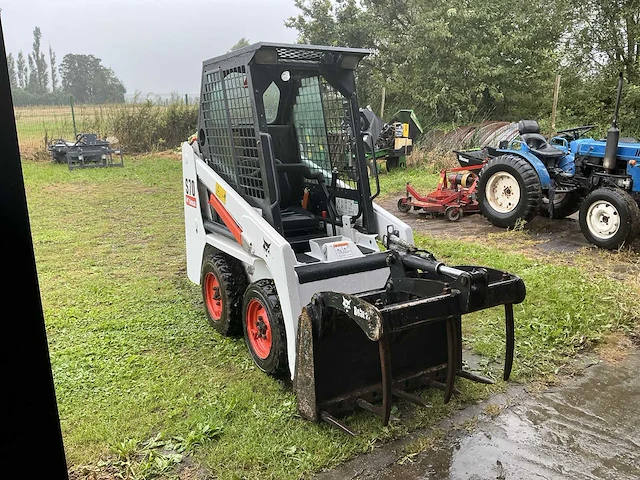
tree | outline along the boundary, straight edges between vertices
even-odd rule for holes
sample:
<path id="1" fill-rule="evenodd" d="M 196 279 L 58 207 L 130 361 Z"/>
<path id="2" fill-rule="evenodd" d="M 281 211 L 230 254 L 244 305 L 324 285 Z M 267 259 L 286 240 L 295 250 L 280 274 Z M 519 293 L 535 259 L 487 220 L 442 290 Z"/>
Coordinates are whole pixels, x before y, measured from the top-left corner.
<path id="1" fill-rule="evenodd" d="M 231 47 L 230 51 L 233 51 L 249 46 L 250 44 L 249 40 L 244 37 L 242 37 L 236 44 Z"/>
<path id="2" fill-rule="evenodd" d="M 29 88 L 32 93 L 43 93 L 48 91 L 48 85 L 49 81 L 48 68 L 44 54 L 41 50 L 41 41 L 42 35 L 39 27 L 35 27 L 33 34 L 34 38 L 32 46 L 33 50 L 29 57 L 30 78 L 34 80 L 29 82 Z"/>
<path id="3" fill-rule="evenodd" d="M 18 82 L 17 77 L 15 60 L 12 54 L 10 52 L 7 57 L 7 63 L 9 75 L 10 85 L 14 91 L 18 87 Z"/>
<path id="4" fill-rule="evenodd" d="M 92 55 L 72 54 L 66 54 L 60 65 L 61 82 L 63 90 L 72 95 L 77 103 L 99 103 L 124 102 L 124 96 L 126 90 L 122 82 L 117 78 L 112 70 L 103 66 L 100 59 Z"/>
<path id="5" fill-rule="evenodd" d="M 26 89 L 27 84 L 28 72 L 23 53 L 21 50 L 18 54 L 16 65 L 17 71 L 18 84 L 21 89 Z"/>
<path id="6" fill-rule="evenodd" d="M 51 83 L 52 91 L 56 91 L 58 87 L 58 77 L 56 61 L 56 56 L 53 51 L 51 46 L 49 46 L 49 54 L 51 74 Z"/>

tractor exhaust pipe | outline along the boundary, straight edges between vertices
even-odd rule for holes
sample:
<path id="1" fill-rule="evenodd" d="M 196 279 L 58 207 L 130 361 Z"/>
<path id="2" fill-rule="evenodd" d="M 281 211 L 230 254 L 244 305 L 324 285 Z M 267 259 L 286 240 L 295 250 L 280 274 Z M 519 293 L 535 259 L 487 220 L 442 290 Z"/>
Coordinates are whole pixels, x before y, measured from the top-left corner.
<path id="1" fill-rule="evenodd" d="M 607 134 L 603 166 L 605 169 L 610 171 L 615 169 L 617 161 L 617 152 L 620 132 L 617 126 L 619 109 L 621 98 L 623 82 L 623 75 L 621 71 L 619 76 L 616 101 L 614 114 L 611 126 Z"/>

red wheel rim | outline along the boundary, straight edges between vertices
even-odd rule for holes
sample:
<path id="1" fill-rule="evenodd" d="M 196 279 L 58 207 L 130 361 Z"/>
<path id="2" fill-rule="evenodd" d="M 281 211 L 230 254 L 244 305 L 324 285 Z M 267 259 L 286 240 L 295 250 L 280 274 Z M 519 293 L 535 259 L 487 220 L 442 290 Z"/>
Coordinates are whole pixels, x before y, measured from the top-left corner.
<path id="1" fill-rule="evenodd" d="M 252 299 L 247 306 L 246 315 L 246 319 L 247 335 L 253 351 L 262 360 L 266 359 L 269 355 L 272 345 L 272 333 L 268 316 L 265 308 L 260 301 L 256 299 Z"/>
<path id="2" fill-rule="evenodd" d="M 220 291 L 220 286 L 217 278 L 214 274 L 210 272 L 206 274 L 205 281 L 206 304 L 210 315 L 216 322 L 221 319 L 223 307 L 223 302 Z"/>

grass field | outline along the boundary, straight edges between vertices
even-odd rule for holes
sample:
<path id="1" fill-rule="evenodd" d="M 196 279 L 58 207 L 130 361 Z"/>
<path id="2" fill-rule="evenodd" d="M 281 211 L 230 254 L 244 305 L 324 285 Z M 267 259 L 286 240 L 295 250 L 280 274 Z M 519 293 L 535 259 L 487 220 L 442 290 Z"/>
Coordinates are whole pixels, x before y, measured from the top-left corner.
<path id="1" fill-rule="evenodd" d="M 124 169 L 68 170 L 65 165 L 28 161 L 23 162 L 32 230 L 52 364 L 67 458 L 74 479 L 100 474 L 130 478 L 173 478 L 203 470 L 218 478 L 301 479 L 415 429 L 430 426 L 464 402 L 476 400 L 505 387 L 503 383 L 488 387 L 459 380 L 463 395 L 443 406 L 441 392 L 428 390 L 420 393 L 435 408 L 419 410 L 401 402 L 393 408 L 402 421 L 383 428 L 376 417 L 358 413 L 346 420 L 362 435 L 354 439 L 324 424 L 314 424 L 299 418 L 290 386 L 264 375 L 253 365 L 242 339 L 220 337 L 206 323 L 199 288 L 186 279 L 182 195 L 181 164 L 177 158 L 147 156 L 126 159 Z M 516 355 L 513 378 L 519 382 L 549 379 L 578 352 L 588 348 L 609 332 L 628 329 L 636 319 L 636 296 L 619 282 L 586 273 L 579 267 L 554 265 L 494 246 L 440 240 L 416 234 L 417 242 L 448 262 L 472 262 L 504 269 L 522 276 L 527 286 L 527 300 L 516 308 Z M 465 337 L 469 348 L 487 357 L 487 374 L 495 374 L 491 361 L 500 359 L 504 345 L 501 312 L 490 310 L 464 319 Z M 385 175 L 382 180 L 383 193 L 401 191 L 408 176 L 420 186 L 434 186 L 435 174 L 419 169 Z"/>

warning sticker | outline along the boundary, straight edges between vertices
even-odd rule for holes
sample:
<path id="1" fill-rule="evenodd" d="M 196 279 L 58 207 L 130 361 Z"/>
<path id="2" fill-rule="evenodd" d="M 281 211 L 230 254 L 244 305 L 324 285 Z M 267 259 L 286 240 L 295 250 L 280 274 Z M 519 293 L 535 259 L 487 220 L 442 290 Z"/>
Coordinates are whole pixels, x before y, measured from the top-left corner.
<path id="1" fill-rule="evenodd" d="M 340 197 L 336 197 L 335 202 L 336 200 L 336 208 L 340 216 L 344 215 L 355 216 L 358 214 L 358 202 L 354 200 Z"/>
<path id="2" fill-rule="evenodd" d="M 334 243 L 333 245 L 335 253 L 337 258 L 340 259 L 350 258 L 352 255 L 352 253 L 348 242 L 342 242 L 338 243 Z"/>
<path id="3" fill-rule="evenodd" d="M 216 183 L 215 192 L 215 194 L 218 198 L 223 204 L 226 204 L 226 192 L 222 186 L 220 184 Z"/>

